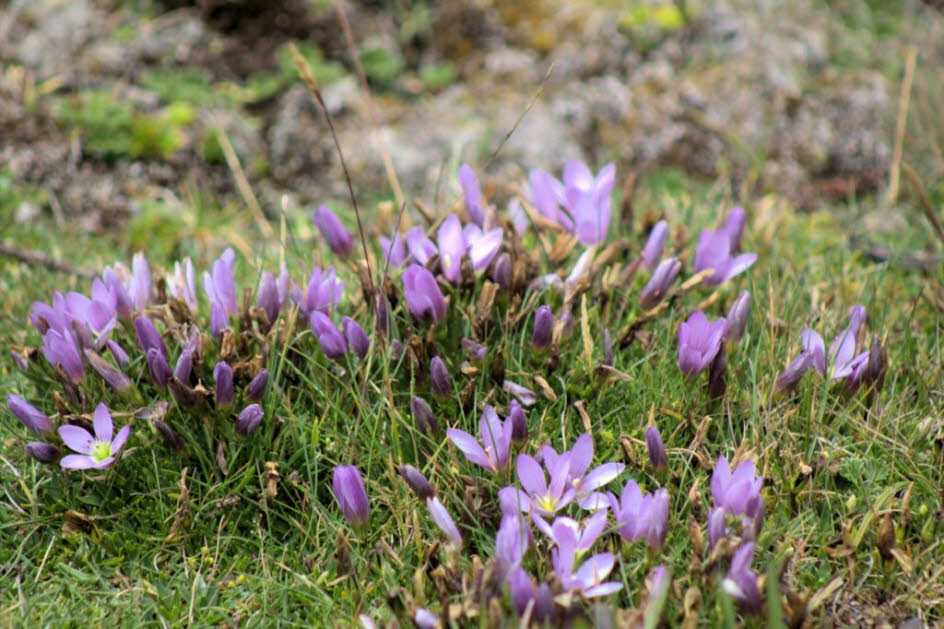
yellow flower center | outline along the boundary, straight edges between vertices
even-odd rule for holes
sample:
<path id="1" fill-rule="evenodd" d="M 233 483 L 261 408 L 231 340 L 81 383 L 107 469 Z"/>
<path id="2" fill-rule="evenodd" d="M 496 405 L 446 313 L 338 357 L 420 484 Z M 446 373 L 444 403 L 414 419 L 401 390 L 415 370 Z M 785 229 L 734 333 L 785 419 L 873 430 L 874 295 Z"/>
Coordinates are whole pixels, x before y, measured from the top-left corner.
<path id="1" fill-rule="evenodd" d="M 97 464 L 111 456 L 111 442 L 96 440 L 93 444 L 90 450 L 90 456 Z"/>
<path id="2" fill-rule="evenodd" d="M 546 495 L 539 498 L 535 503 L 538 508 L 543 511 L 551 513 L 555 511 L 557 502 L 551 495 Z"/>

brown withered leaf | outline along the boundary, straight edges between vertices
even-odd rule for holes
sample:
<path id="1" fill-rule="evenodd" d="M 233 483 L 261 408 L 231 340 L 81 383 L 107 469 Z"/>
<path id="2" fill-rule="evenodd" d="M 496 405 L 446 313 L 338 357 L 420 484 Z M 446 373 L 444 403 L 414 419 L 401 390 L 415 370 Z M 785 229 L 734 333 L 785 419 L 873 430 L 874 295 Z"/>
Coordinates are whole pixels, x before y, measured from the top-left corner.
<path id="1" fill-rule="evenodd" d="M 216 455 L 216 462 L 224 477 L 228 475 L 228 467 L 225 455 L 224 447 L 222 442 L 218 442 L 217 446 Z"/>
<path id="2" fill-rule="evenodd" d="M 700 590 L 697 586 L 692 586 L 687 589 L 683 598 L 684 622 L 684 627 L 697 627 L 698 623 L 698 614 L 701 607 L 703 598 Z"/>
<path id="3" fill-rule="evenodd" d="M 895 537 L 895 525 L 890 513 L 886 513 L 881 519 L 879 523 L 877 540 L 876 544 L 882 558 L 887 561 L 892 560 L 896 542 Z"/>
<path id="4" fill-rule="evenodd" d="M 237 349 L 237 341 L 231 330 L 228 328 L 222 332 L 220 343 L 220 356 L 222 360 L 230 363 L 235 362 L 238 356 Z"/>
<path id="5" fill-rule="evenodd" d="M 238 362 L 232 365 L 233 374 L 234 380 L 251 380 L 261 369 L 264 363 L 262 354 L 256 354 L 250 361 Z"/>
<path id="6" fill-rule="evenodd" d="M 592 428 L 591 419 L 585 408 L 584 402 L 581 399 L 573 403 L 573 407 L 576 409 L 582 420 L 585 432 L 592 434 Z"/>
<path id="7" fill-rule="evenodd" d="M 173 521 L 170 530 L 163 540 L 164 543 L 171 543 L 175 541 L 179 538 L 181 528 L 188 522 L 191 514 L 190 503 L 190 493 L 186 481 L 188 472 L 188 468 L 184 467 L 177 481 L 178 493 L 175 511 L 172 517 Z"/>
<path id="8" fill-rule="evenodd" d="M 620 445 L 625 459 L 631 467 L 636 467 L 639 463 L 638 455 L 636 450 L 636 446 L 630 437 L 624 435 L 619 438 Z"/>
<path id="9" fill-rule="evenodd" d="M 479 293 L 473 317 L 473 326 L 476 331 L 481 333 L 484 329 L 486 325 L 492 322 L 494 301 L 501 286 L 488 280 L 485 280 Z"/>
<path id="10" fill-rule="evenodd" d="M 277 462 L 267 461 L 264 465 L 263 477 L 265 482 L 265 490 L 264 495 L 266 502 L 270 504 L 274 501 L 278 494 L 278 484 L 280 480 L 280 475 Z"/>
<path id="11" fill-rule="evenodd" d="M 170 405 L 168 401 L 162 400 L 149 406 L 140 408 L 133 412 L 133 418 L 146 421 L 163 420 L 169 409 Z"/>
<path id="12" fill-rule="evenodd" d="M 62 528 L 63 534 L 68 536 L 82 534 L 90 534 L 94 528 L 93 519 L 89 516 L 83 513 L 71 509 L 64 512 L 64 522 Z"/>
<path id="13" fill-rule="evenodd" d="M 534 380 L 538 388 L 547 399 L 553 402 L 557 401 L 558 397 L 544 377 L 540 375 L 535 375 Z"/>

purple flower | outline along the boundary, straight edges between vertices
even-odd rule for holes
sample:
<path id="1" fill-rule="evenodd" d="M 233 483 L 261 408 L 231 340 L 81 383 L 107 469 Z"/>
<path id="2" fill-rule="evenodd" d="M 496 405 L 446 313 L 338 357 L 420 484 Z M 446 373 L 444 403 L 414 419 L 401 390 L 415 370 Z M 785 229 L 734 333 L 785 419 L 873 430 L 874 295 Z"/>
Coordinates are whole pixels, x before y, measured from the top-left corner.
<path id="1" fill-rule="evenodd" d="M 751 301 L 750 292 L 744 291 L 738 297 L 731 306 L 725 318 L 726 326 L 724 333 L 724 340 L 729 343 L 737 343 L 743 334 L 749 314 Z"/>
<path id="2" fill-rule="evenodd" d="M 470 358 L 475 361 L 479 361 L 483 359 L 487 352 L 487 347 L 484 345 L 470 338 L 463 338 L 461 342 L 463 349 L 468 353 Z"/>
<path id="3" fill-rule="evenodd" d="M 323 352 L 329 359 L 336 360 L 343 358 L 347 351 L 347 342 L 344 336 L 341 332 L 333 323 L 328 315 L 319 310 L 313 310 L 310 315 L 310 322 L 311 328 L 316 337 Z"/>
<path id="4" fill-rule="evenodd" d="M 541 305 L 535 312 L 533 329 L 531 338 L 531 342 L 534 347 L 538 349 L 545 349 L 550 345 L 552 338 L 554 322 L 554 317 L 549 305 Z"/>
<path id="5" fill-rule="evenodd" d="M 503 241 L 503 230 L 500 226 L 485 232 L 476 225 L 466 225 L 462 232 L 468 247 L 468 256 L 473 269 L 478 272 L 487 268 L 497 254 Z"/>
<path id="6" fill-rule="evenodd" d="M 728 235 L 730 239 L 732 252 L 737 252 L 740 248 L 741 240 L 746 220 L 746 215 L 744 209 L 736 205 L 729 214 L 722 228 Z"/>
<path id="7" fill-rule="evenodd" d="M 631 480 L 626 483 L 619 501 L 613 494 L 609 495 L 611 506 L 620 527 L 619 534 L 628 541 L 645 539 L 650 548 L 657 550 L 664 544 L 667 530 L 669 511 L 669 497 L 665 487 L 644 495 L 635 481 Z"/>
<path id="8" fill-rule="evenodd" d="M 440 356 L 434 356 L 430 363 L 430 376 L 431 388 L 434 394 L 441 397 L 448 397 L 452 392 L 452 383 L 448 369 Z"/>
<path id="9" fill-rule="evenodd" d="M 533 391 L 519 384 L 508 380 L 504 380 L 502 386 L 503 390 L 516 398 L 523 406 L 528 407 L 533 406 L 537 401 L 537 396 Z"/>
<path id="10" fill-rule="evenodd" d="M 713 508 L 709 515 L 708 526 L 709 550 L 713 550 L 718 541 L 719 541 L 727 535 L 727 529 L 726 514 L 724 508 Z"/>
<path id="11" fill-rule="evenodd" d="M 417 608 L 413 617 L 414 622 L 419 629 L 436 629 L 439 625 L 437 617 L 430 611 L 424 608 Z"/>
<path id="12" fill-rule="evenodd" d="M 868 358 L 868 351 L 856 354 L 858 334 L 860 328 L 866 317 L 865 308 L 860 305 L 852 308 L 849 318 L 849 324 L 833 341 L 830 347 L 829 354 L 830 369 L 829 376 L 831 380 L 848 378 L 858 366 Z"/>
<path id="13" fill-rule="evenodd" d="M 499 491 L 499 499 L 504 507 L 516 506 L 522 512 L 529 512 L 544 516 L 552 516 L 558 511 L 574 501 L 576 491 L 570 482 L 570 458 L 560 457 L 550 464 L 545 460 L 550 474 L 550 484 L 542 466 L 531 456 L 521 453 L 517 459 L 517 476 L 522 489 L 507 487 Z"/>
<path id="14" fill-rule="evenodd" d="M 761 594 L 757 584 L 757 576 L 750 568 L 754 552 L 754 543 L 748 542 L 739 547 L 733 556 L 728 574 L 722 582 L 722 588 L 730 595 L 737 600 L 744 610 L 752 613 L 760 610 L 762 603 Z"/>
<path id="15" fill-rule="evenodd" d="M 512 400 L 509 405 L 509 412 L 506 421 L 511 423 L 512 427 L 512 440 L 516 442 L 522 442 L 527 440 L 528 434 L 526 415 L 523 409 L 516 400 Z"/>
<path id="16" fill-rule="evenodd" d="M 224 331 L 228 328 L 229 322 L 223 305 L 219 303 L 211 303 L 210 322 L 211 334 L 215 339 L 219 339 Z"/>
<path id="17" fill-rule="evenodd" d="M 61 456 L 59 448 L 51 444 L 43 442 L 30 442 L 25 445 L 25 451 L 27 455 L 42 463 L 54 463 L 59 461 Z"/>
<path id="18" fill-rule="evenodd" d="M 187 348 L 185 348 L 181 353 L 175 365 L 173 375 L 183 383 L 188 383 L 192 372 L 193 362 L 193 351 Z"/>
<path id="19" fill-rule="evenodd" d="M 681 267 L 680 261 L 676 258 L 669 258 L 659 263 L 649 280 L 640 292 L 640 302 L 642 307 L 648 311 L 658 305 L 664 298 L 677 275 Z"/>
<path id="20" fill-rule="evenodd" d="M 259 286 L 257 302 L 259 307 L 264 310 L 270 324 L 275 324 L 283 304 L 280 295 L 277 282 L 271 271 L 263 271 Z"/>
<path id="21" fill-rule="evenodd" d="M 828 360 L 823 339 L 816 331 L 805 327 L 801 332 L 802 352 L 777 379 L 776 386 L 778 391 L 789 390 L 795 387 L 806 372 L 812 367 L 831 380 L 844 379 L 854 382 L 856 370 L 869 360 L 869 350 L 857 354 L 857 342 L 859 330 L 866 317 L 864 307 L 859 305 L 852 308 L 849 318 L 849 324 L 833 341 L 829 349 Z"/>
<path id="22" fill-rule="evenodd" d="M 215 384 L 215 400 L 217 407 L 228 407 L 232 405 L 234 398 L 234 391 L 233 372 L 231 367 L 226 361 L 219 361 L 214 367 L 213 373 Z"/>
<path id="23" fill-rule="evenodd" d="M 612 163 L 604 167 L 595 178 L 586 165 L 578 160 L 572 160 L 565 165 L 563 176 L 564 186 L 562 201 L 574 222 L 574 233 L 583 244 L 591 245 L 603 242 L 607 236 L 611 216 L 610 195 L 615 182 L 615 167 Z"/>
<path id="24" fill-rule="evenodd" d="M 433 412 L 427 403 L 422 398 L 416 397 L 412 397 L 410 405 L 412 414 L 418 429 L 425 434 L 439 433 L 439 425 Z"/>
<path id="25" fill-rule="evenodd" d="M 7 404 L 11 412 L 29 429 L 38 434 L 49 433 L 53 429 L 51 419 L 34 406 L 29 403 L 23 398 L 14 394 L 8 394 L 7 399 Z"/>
<path id="26" fill-rule="evenodd" d="M 468 247 L 460 221 L 454 214 L 450 214 L 442 223 L 437 233 L 438 246 L 440 259 L 440 265 L 443 276 L 452 283 L 458 283 L 461 279 L 461 261 Z"/>
<path id="27" fill-rule="evenodd" d="M 539 213 L 546 218 L 558 224 L 566 231 L 573 233 L 573 222 L 567 212 L 560 208 L 559 203 L 564 197 L 564 185 L 558 180 L 544 170 L 536 169 L 529 173 L 530 202 Z"/>
<path id="28" fill-rule="evenodd" d="M 161 336 L 150 319 L 142 315 L 133 320 L 138 343 L 141 348 L 145 353 L 152 348 L 158 351 L 166 360 L 167 354 L 165 345 Z"/>
<path id="29" fill-rule="evenodd" d="M 698 310 L 691 315 L 686 322 L 680 324 L 678 330 L 679 354 L 679 366 L 684 375 L 697 375 L 706 369 L 711 363 L 719 352 L 726 323 L 724 317 L 710 322 L 702 311 Z"/>
<path id="30" fill-rule="evenodd" d="M 425 265 L 438 251 L 436 245 L 427 237 L 425 232 L 422 227 L 418 226 L 408 231 L 406 237 L 407 247 L 412 258 L 420 265 Z"/>
<path id="31" fill-rule="evenodd" d="M 711 479 L 711 490 L 715 508 L 731 516 L 740 516 L 745 526 L 745 534 L 749 539 L 758 533 L 763 520 L 765 504 L 760 492 L 763 484 L 763 477 L 755 476 L 755 466 L 752 460 L 741 462 L 732 472 L 726 457 L 720 456 L 716 464 Z M 709 538 L 711 538 L 711 523 L 709 522 Z"/>
<path id="32" fill-rule="evenodd" d="M 340 301 L 344 291 L 344 282 L 337 278 L 335 268 L 330 266 L 323 270 L 316 265 L 312 271 L 304 294 L 297 286 L 291 290 L 291 299 L 299 308 L 302 313 L 307 316 L 314 310 L 328 311 L 333 310 Z"/>
<path id="33" fill-rule="evenodd" d="M 362 359 L 367 356 L 370 346 L 370 339 L 360 325 L 354 320 L 346 316 L 342 318 L 341 325 L 346 340 L 349 347 Z"/>
<path id="34" fill-rule="evenodd" d="M 211 303 L 217 305 L 227 317 L 238 312 L 238 307 L 236 289 L 233 273 L 233 267 L 235 259 L 235 252 L 231 248 L 224 251 L 222 255 L 212 265 L 210 272 L 205 272 L 203 276 L 204 289 Z"/>
<path id="35" fill-rule="evenodd" d="M 170 295 L 186 303 L 193 313 L 197 312 L 198 305 L 196 289 L 194 266 L 189 256 L 181 262 L 179 261 L 175 262 L 173 274 L 167 274 L 166 280 L 167 289 Z"/>
<path id="36" fill-rule="evenodd" d="M 552 563 L 556 577 L 565 591 L 581 593 L 586 599 L 609 595 L 621 589 L 622 585 L 618 582 L 604 582 L 615 564 L 615 556 L 611 553 L 602 553 L 588 558 L 574 572 L 574 566 L 580 546 L 579 530 L 573 521 L 566 518 L 558 518 L 552 528 L 555 547 L 552 552 Z"/>
<path id="37" fill-rule="evenodd" d="M 130 426 L 126 425 L 118 431 L 117 435 L 113 435 L 114 425 L 110 414 L 105 404 L 99 404 L 94 412 L 93 419 L 94 436 L 83 428 L 71 425 L 64 425 L 59 427 L 58 432 L 64 443 L 71 449 L 80 454 L 71 454 L 62 458 L 59 465 L 66 469 L 102 469 L 109 466 L 115 461 L 115 457 L 122 448 L 126 442 L 130 431 Z"/>
<path id="38" fill-rule="evenodd" d="M 130 362 L 130 358 L 120 345 L 112 340 L 106 341 L 106 346 L 119 366 L 123 367 Z"/>
<path id="39" fill-rule="evenodd" d="M 334 467 L 333 478 L 333 491 L 344 516 L 351 525 L 357 526 L 367 522 L 369 515 L 369 504 L 363 479 L 356 467 L 349 465 L 342 465 Z"/>
<path id="40" fill-rule="evenodd" d="M 435 496 L 435 490 L 423 474 L 417 469 L 410 465 L 401 465 L 396 468 L 397 472 L 403 479 L 414 493 L 420 498 L 425 499 Z"/>
<path id="41" fill-rule="evenodd" d="M 581 553 L 588 552 L 606 529 L 609 513 L 608 509 L 600 509 L 587 519 L 583 527 L 574 519 L 566 517 L 559 517 L 555 519 L 553 525 L 549 525 L 543 518 L 532 518 L 538 528 L 556 545 L 560 545 L 563 540 L 559 539 L 560 532 L 565 528 L 570 530 L 576 537 L 576 552 Z M 570 531 L 565 537 L 570 538 Z"/>
<path id="42" fill-rule="evenodd" d="M 143 311 L 151 301 L 152 293 L 152 279 L 150 269 L 147 261 L 143 253 L 139 252 L 132 257 L 132 267 L 131 276 L 127 285 L 127 290 L 133 309 L 137 311 Z"/>
<path id="43" fill-rule="evenodd" d="M 246 389 L 246 398 L 251 401 L 258 401 L 262 399 L 265 393 L 269 379 L 270 374 L 267 370 L 263 368 L 251 379 Z"/>
<path id="44" fill-rule="evenodd" d="M 504 290 L 510 290 L 513 286 L 513 271 L 511 257 L 508 253 L 502 253 L 497 259 L 492 269 L 492 279 Z"/>
<path id="45" fill-rule="evenodd" d="M 146 359 L 152 380 L 155 386 L 162 388 L 167 386 L 169 380 L 173 374 L 164 356 L 156 349 L 152 347 L 147 350 Z"/>
<path id="46" fill-rule="evenodd" d="M 644 265 L 651 271 L 655 270 L 661 258 L 668 231 L 668 225 L 667 221 L 663 220 L 657 223 L 652 229 L 641 255 L 642 260 Z"/>
<path id="47" fill-rule="evenodd" d="M 724 226 L 716 230 L 704 229 L 700 234 L 694 260 L 694 271 L 700 272 L 709 268 L 715 270 L 704 282 L 709 285 L 719 285 L 751 267 L 758 257 L 753 253 L 742 254 L 736 256 L 732 255 L 737 249 L 740 243 L 740 236 L 743 229 L 743 210 L 739 215 L 736 208 Z"/>
<path id="48" fill-rule="evenodd" d="M 113 388 L 119 392 L 127 391 L 132 385 L 130 378 L 96 352 L 90 348 L 86 348 L 83 352 L 87 361 L 98 374 Z"/>
<path id="49" fill-rule="evenodd" d="M 510 454 L 510 448 L 513 426 L 512 422 L 506 419 L 503 423 L 499 418 L 494 408 L 487 405 L 480 419 L 480 435 L 483 446 L 471 435 L 464 431 L 456 429 L 447 429 L 447 435 L 453 443 L 466 457 L 470 461 L 496 474 L 508 465 Z"/>
<path id="50" fill-rule="evenodd" d="M 334 254 L 343 257 L 347 257 L 351 252 L 353 248 L 353 239 L 351 234 L 344 226 L 334 213 L 324 205 L 320 205 L 312 214 L 312 219 Z"/>
<path id="51" fill-rule="evenodd" d="M 655 425 L 649 425 L 645 432 L 645 436 L 650 462 L 655 469 L 661 469 L 667 467 L 667 454 L 659 432 Z"/>
<path id="52" fill-rule="evenodd" d="M 384 262 L 384 267 L 389 266 L 399 266 L 405 262 L 407 258 L 407 250 L 404 240 L 399 233 L 394 232 L 393 237 L 389 238 L 382 236 L 379 239 L 380 247 Z"/>
<path id="53" fill-rule="evenodd" d="M 43 336 L 42 351 L 48 362 L 54 365 L 58 365 L 72 382 L 79 383 L 84 377 L 84 366 L 75 337 L 69 330 L 58 331 L 50 328 Z"/>
<path id="54" fill-rule="evenodd" d="M 418 319 L 430 319 L 436 322 L 441 321 L 446 313 L 446 305 L 445 300 L 433 275 L 423 267 L 413 264 L 403 273 L 404 295 L 411 313 Z"/>
<path id="55" fill-rule="evenodd" d="M 247 436 L 256 430 L 262 421 L 264 414 L 259 404 L 254 403 L 247 406 L 241 411 L 237 417 L 236 424 L 236 432 L 241 435 Z"/>
<path id="56" fill-rule="evenodd" d="M 527 229 L 529 224 L 529 220 L 526 213 L 522 207 L 521 203 L 518 198 L 514 198 L 509 201 L 507 209 L 507 213 L 512 224 L 517 234 L 524 234 Z"/>
<path id="57" fill-rule="evenodd" d="M 480 184 L 473 170 L 467 165 L 462 165 L 459 170 L 459 180 L 463 191 L 464 203 L 471 221 L 479 227 L 485 227 L 486 210 L 482 198 Z"/>
<path id="58" fill-rule="evenodd" d="M 568 482 L 575 490 L 575 499 L 583 509 L 592 510 L 604 508 L 610 504 L 606 494 L 595 491 L 615 479 L 626 468 L 622 463 L 610 462 L 602 464 L 588 472 L 593 456 L 593 442 L 589 433 L 584 433 L 576 441 L 572 449 L 558 454 L 554 449 L 546 445 L 541 449 L 545 465 L 549 471 L 567 465 Z"/>
<path id="59" fill-rule="evenodd" d="M 496 546 L 495 555 L 498 565 L 498 571 L 501 576 L 502 581 L 506 581 L 514 570 L 520 567 L 524 555 L 528 548 L 530 533 L 526 521 L 517 513 L 503 515 L 500 526 L 497 532 L 495 542 Z"/>
<path id="60" fill-rule="evenodd" d="M 541 583 L 536 589 L 532 579 L 524 569 L 518 568 L 512 572 L 510 579 L 510 588 L 511 598 L 519 615 L 524 615 L 531 604 L 531 618 L 540 623 L 547 623 L 554 619 L 556 612 L 552 591 L 546 583 Z"/>
<path id="61" fill-rule="evenodd" d="M 447 510 L 440 500 L 434 496 L 426 499 L 427 507 L 432 518 L 437 525 L 445 534 L 451 543 L 458 547 L 462 545 L 462 537 L 455 523 Z"/>

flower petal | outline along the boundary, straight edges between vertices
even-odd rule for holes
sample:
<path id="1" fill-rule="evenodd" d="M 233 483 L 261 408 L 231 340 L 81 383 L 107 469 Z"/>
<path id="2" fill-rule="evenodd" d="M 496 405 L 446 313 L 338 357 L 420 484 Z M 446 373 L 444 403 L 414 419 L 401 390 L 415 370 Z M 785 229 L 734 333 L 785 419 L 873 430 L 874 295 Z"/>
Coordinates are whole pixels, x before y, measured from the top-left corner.
<path id="1" fill-rule="evenodd" d="M 130 433 L 130 425 L 124 425 L 118 432 L 111 444 L 111 452 L 112 456 L 116 455 L 124 446 Z"/>
<path id="2" fill-rule="evenodd" d="M 82 454 L 89 454 L 95 437 L 83 428 L 72 425 L 64 425 L 59 427 L 58 432 L 64 443 L 71 449 Z"/>
<path id="3" fill-rule="evenodd" d="M 67 469 L 89 469 L 95 467 L 95 463 L 91 456 L 76 454 L 66 456 L 61 459 L 60 464 L 61 467 Z"/>

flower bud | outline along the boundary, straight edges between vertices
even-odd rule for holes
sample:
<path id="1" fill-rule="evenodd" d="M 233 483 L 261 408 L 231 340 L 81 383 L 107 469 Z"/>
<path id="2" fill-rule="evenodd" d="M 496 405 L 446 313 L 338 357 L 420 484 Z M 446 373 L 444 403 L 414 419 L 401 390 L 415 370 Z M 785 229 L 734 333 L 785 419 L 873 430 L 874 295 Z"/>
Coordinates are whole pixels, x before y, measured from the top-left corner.
<path id="1" fill-rule="evenodd" d="M 12 413 L 26 426 L 35 433 L 39 434 L 52 432 L 52 427 L 51 419 L 34 406 L 25 401 L 23 398 L 14 394 L 8 394 L 7 399 L 7 404 Z"/>
<path id="2" fill-rule="evenodd" d="M 141 349 L 145 352 L 152 348 L 157 349 L 166 360 L 167 353 L 163 340 L 154 325 L 147 317 L 142 315 L 134 319 L 134 326 L 138 342 Z"/>
<path id="3" fill-rule="evenodd" d="M 541 305 L 535 312 L 531 343 L 537 349 L 546 349 L 550 344 L 552 339 L 554 323 L 554 317 L 550 307 L 547 305 Z"/>
<path id="4" fill-rule="evenodd" d="M 346 520 L 352 525 L 360 525 L 366 523 L 369 517 L 369 503 L 364 483 L 359 471 L 353 466 L 335 466 L 333 476 L 333 490 L 337 501 Z"/>
<path id="5" fill-rule="evenodd" d="M 439 432 L 439 424 L 429 405 L 421 398 L 417 397 L 413 397 L 410 404 L 411 410 L 417 427 L 423 434 L 433 434 Z"/>
<path id="6" fill-rule="evenodd" d="M 152 347 L 146 351 L 148 352 L 146 357 L 153 383 L 160 388 L 166 387 L 168 380 L 173 375 L 164 355 L 157 349 Z"/>
<path id="7" fill-rule="evenodd" d="M 261 408 L 258 404 L 250 404 L 243 409 L 238 416 L 236 422 L 236 432 L 241 435 L 247 436 L 256 430 L 260 424 L 263 418 L 263 412 Z"/>
<path id="8" fill-rule="evenodd" d="M 412 315 L 418 319 L 423 320 L 427 319 L 437 322 L 441 321 L 446 315 L 447 306 L 443 295 L 433 275 L 428 270 L 417 264 L 413 264 L 403 273 L 402 278 L 404 286 L 403 294 Z"/>
<path id="9" fill-rule="evenodd" d="M 511 421 L 512 427 L 512 440 L 516 442 L 522 442 L 528 439 L 528 433 L 526 417 L 524 410 L 516 400 L 512 400 L 509 406 L 509 413 L 505 421 Z"/>
<path id="10" fill-rule="evenodd" d="M 27 454 L 36 460 L 42 463 L 54 463 L 58 462 L 61 456 L 58 448 L 54 445 L 42 442 L 30 442 L 25 445 L 25 450 Z"/>
<path id="11" fill-rule="evenodd" d="M 749 314 L 751 301 L 749 292 L 743 291 L 731 306 L 727 314 L 724 335 L 725 341 L 730 344 L 737 343 L 742 336 L 746 325 Z"/>
<path id="12" fill-rule="evenodd" d="M 341 323 L 345 338 L 348 345 L 362 360 L 366 357 L 370 347 L 370 340 L 361 326 L 356 321 L 349 317 L 344 316 Z"/>
<path id="13" fill-rule="evenodd" d="M 215 302 L 211 304 L 211 314 L 210 318 L 211 328 L 211 334 L 214 338 L 219 339 L 223 332 L 229 325 L 228 317 L 224 308 L 221 304 Z"/>
<path id="14" fill-rule="evenodd" d="M 252 379 L 249 383 L 246 390 L 246 397 L 251 401 L 258 401 L 262 399 L 266 390 L 269 378 L 269 372 L 263 368 Z"/>
<path id="15" fill-rule="evenodd" d="M 351 234 L 332 211 L 323 205 L 317 208 L 312 214 L 312 219 L 322 236 L 327 242 L 332 252 L 341 257 L 347 257 L 351 252 L 353 248 L 353 238 Z"/>
<path id="16" fill-rule="evenodd" d="M 106 345 L 116 362 L 121 367 L 123 367 L 130 362 L 130 358 L 128 355 L 118 343 L 110 339 L 106 341 Z"/>
<path id="17" fill-rule="evenodd" d="M 220 361 L 215 366 L 213 372 L 215 383 L 215 400 L 217 408 L 227 407 L 231 406 L 233 402 L 235 393 L 234 394 L 233 374 L 232 369 L 228 363 L 224 361 Z"/>
<path id="18" fill-rule="evenodd" d="M 641 255 L 643 263 L 650 271 L 654 270 L 658 265 L 662 255 L 664 245 L 668 232 L 668 225 L 666 221 L 662 220 L 657 223 L 652 229 Z"/>
<path id="19" fill-rule="evenodd" d="M 717 398 L 721 397 L 725 394 L 726 388 L 727 358 L 727 354 L 726 350 L 723 346 L 718 352 L 710 366 L 707 386 L 707 390 L 710 397 Z"/>
<path id="20" fill-rule="evenodd" d="M 529 389 L 512 381 L 505 380 L 502 385 L 503 390 L 513 396 L 525 407 L 529 407 L 533 405 L 537 402 L 537 397 L 535 393 Z"/>
<path id="21" fill-rule="evenodd" d="M 726 534 L 726 518 L 724 509 L 719 507 L 712 510 L 709 517 L 708 526 L 709 551 L 713 550 L 715 546 Z"/>
<path id="22" fill-rule="evenodd" d="M 84 351 L 85 356 L 92 368 L 113 388 L 119 392 L 124 392 L 130 388 L 132 384 L 131 380 L 122 372 L 116 367 L 88 347 Z"/>
<path id="23" fill-rule="evenodd" d="M 492 279 L 505 291 L 512 289 L 512 280 L 513 278 L 511 256 L 507 253 L 503 253 L 495 261 L 492 271 Z"/>
<path id="24" fill-rule="evenodd" d="M 414 467 L 410 465 L 401 465 L 396 468 L 398 473 L 410 488 L 419 498 L 424 499 L 435 496 L 435 491 L 424 475 Z"/>
<path id="25" fill-rule="evenodd" d="M 270 325 L 275 323 L 278 317 L 281 307 L 279 292 L 277 283 L 273 274 L 268 271 L 263 272 L 259 290 L 257 303 L 266 313 Z"/>
<path id="26" fill-rule="evenodd" d="M 469 338 L 463 338 L 461 342 L 463 348 L 467 353 L 471 360 L 478 361 L 483 359 L 487 352 L 487 347 Z"/>
<path id="27" fill-rule="evenodd" d="M 645 285 L 640 293 L 640 305 L 646 310 L 650 310 L 659 304 L 664 298 L 677 275 L 681 267 L 681 262 L 676 258 L 669 258 L 659 263 L 647 284 Z"/>
<path id="28" fill-rule="evenodd" d="M 328 315 L 318 310 L 311 311 L 310 320 L 311 327 L 325 356 L 333 360 L 340 360 L 346 354 L 347 348 L 347 342 L 344 336 L 333 323 Z"/>
<path id="29" fill-rule="evenodd" d="M 666 467 L 667 463 L 667 455 L 659 431 L 655 425 L 649 425 L 645 432 L 646 443 L 650 461 L 652 465 L 655 469 L 662 469 Z"/>
<path id="30" fill-rule="evenodd" d="M 451 395 L 453 386 L 449 372 L 443 360 L 438 356 L 434 356 L 430 363 L 431 388 L 434 394 L 441 397 L 447 397 Z"/>

